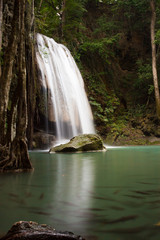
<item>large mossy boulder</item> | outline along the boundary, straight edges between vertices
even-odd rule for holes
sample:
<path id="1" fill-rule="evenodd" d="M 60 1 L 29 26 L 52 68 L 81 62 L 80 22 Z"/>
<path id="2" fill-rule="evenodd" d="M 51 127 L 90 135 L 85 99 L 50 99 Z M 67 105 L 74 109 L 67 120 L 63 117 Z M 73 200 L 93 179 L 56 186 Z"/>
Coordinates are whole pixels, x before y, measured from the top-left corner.
<path id="1" fill-rule="evenodd" d="M 66 232 L 57 231 L 51 227 L 46 225 L 46 224 L 39 225 L 38 223 L 30 221 L 31 222 L 25 221 L 22 221 L 15 223 L 4 237 L 0 238 L 0 240 L 86 240 L 80 236 L 78 236 L 71 232 L 65 231 Z"/>
<path id="2" fill-rule="evenodd" d="M 50 150 L 51 153 L 56 152 L 73 152 L 94 151 L 105 150 L 105 148 L 103 145 L 102 139 L 96 134 L 85 134 L 77 136 L 76 136 L 71 139 L 68 143 L 59 145 L 52 148 Z"/>

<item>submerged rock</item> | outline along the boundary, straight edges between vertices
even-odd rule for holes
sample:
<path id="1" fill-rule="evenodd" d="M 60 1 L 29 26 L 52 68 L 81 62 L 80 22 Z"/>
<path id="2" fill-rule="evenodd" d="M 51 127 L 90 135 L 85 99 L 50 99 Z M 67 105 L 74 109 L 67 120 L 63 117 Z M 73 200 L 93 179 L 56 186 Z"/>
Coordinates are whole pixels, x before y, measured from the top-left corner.
<path id="1" fill-rule="evenodd" d="M 57 231 L 51 227 L 46 225 L 46 224 L 39 225 L 38 223 L 34 222 L 21 221 L 16 223 L 15 223 L 4 237 L 3 236 L 0 240 L 27 240 L 25 239 L 34 240 L 86 240 L 80 236 L 76 236 L 74 233 L 68 232 L 63 232 Z"/>
<path id="2" fill-rule="evenodd" d="M 105 148 L 103 145 L 102 139 L 96 134 L 84 134 L 82 135 L 76 136 L 71 139 L 68 143 L 59 145 L 59 146 L 54 147 L 50 149 L 50 152 L 66 152 L 89 151 L 95 151 L 104 150 Z"/>

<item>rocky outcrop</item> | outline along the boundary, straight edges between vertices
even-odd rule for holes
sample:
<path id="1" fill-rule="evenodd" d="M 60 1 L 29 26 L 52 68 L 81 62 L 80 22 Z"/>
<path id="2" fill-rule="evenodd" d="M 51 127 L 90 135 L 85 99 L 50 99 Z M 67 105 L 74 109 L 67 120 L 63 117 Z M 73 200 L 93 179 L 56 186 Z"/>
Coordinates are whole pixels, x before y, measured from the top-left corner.
<path id="1" fill-rule="evenodd" d="M 160 145 L 160 123 L 158 119 L 150 114 L 148 114 L 148 115 L 136 117 L 127 122 L 118 129 L 107 134 L 107 136 L 104 140 L 104 142 L 108 145 L 120 146 L 139 145 Z"/>
<path id="2" fill-rule="evenodd" d="M 86 240 L 80 236 L 76 236 L 76 235 L 70 232 L 63 232 L 57 231 L 51 227 L 46 225 L 46 224 L 39 225 L 38 223 L 34 222 L 21 221 L 16 223 L 15 223 L 4 237 L 1 238 L 1 240 L 24 240 L 28 239 L 29 240 Z"/>
<path id="3" fill-rule="evenodd" d="M 33 145 L 32 143 L 33 149 L 47 149 L 52 146 L 53 146 L 55 141 L 55 137 L 54 135 L 43 132 L 36 132 L 35 134 L 34 132 L 33 139 Z"/>
<path id="4" fill-rule="evenodd" d="M 50 152 L 74 152 L 81 151 L 79 152 L 88 151 L 94 151 L 103 150 L 106 148 L 103 145 L 102 139 L 96 134 L 84 134 L 82 135 L 76 136 L 71 139 L 68 143 L 64 144 L 62 144 L 58 146 L 51 148 Z"/>

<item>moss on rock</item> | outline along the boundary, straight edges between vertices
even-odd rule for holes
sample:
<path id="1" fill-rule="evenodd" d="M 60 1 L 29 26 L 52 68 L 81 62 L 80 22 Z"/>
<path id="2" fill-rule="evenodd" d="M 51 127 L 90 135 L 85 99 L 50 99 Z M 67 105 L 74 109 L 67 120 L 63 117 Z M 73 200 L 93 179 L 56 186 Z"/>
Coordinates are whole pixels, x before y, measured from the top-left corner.
<path id="1" fill-rule="evenodd" d="M 50 149 L 50 152 L 66 152 L 89 151 L 94 151 L 103 150 L 105 149 L 103 145 L 102 139 L 96 134 L 84 134 L 82 135 L 76 136 L 71 139 L 68 143 L 59 145 L 59 146 L 54 147 Z"/>

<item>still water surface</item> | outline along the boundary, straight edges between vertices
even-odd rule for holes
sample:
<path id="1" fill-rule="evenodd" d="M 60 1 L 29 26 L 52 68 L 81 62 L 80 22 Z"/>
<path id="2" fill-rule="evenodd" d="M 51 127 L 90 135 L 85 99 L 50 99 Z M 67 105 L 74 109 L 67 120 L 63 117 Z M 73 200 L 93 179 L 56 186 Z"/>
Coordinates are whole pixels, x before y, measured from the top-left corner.
<path id="1" fill-rule="evenodd" d="M 160 146 L 150 146 L 148 147 L 136 147 L 110 148 L 107 152 L 91 153 L 57 154 L 51 154 L 40 152 L 31 152 L 30 155 L 35 170 L 31 173 L 22 173 L 16 174 L 10 173 L 4 174 L 0 174 L 0 233 L 2 234 L 6 232 L 14 222 L 21 220 L 30 220 L 48 224 L 59 230 L 68 230 L 81 235 L 90 240 L 155 240 L 160 240 Z"/>

